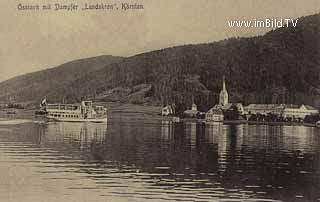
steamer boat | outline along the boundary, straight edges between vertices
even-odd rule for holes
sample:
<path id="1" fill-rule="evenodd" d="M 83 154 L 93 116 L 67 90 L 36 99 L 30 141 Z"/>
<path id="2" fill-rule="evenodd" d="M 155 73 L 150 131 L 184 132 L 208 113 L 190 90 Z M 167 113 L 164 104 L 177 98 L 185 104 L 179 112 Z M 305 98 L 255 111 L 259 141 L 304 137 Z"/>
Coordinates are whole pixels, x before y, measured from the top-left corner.
<path id="1" fill-rule="evenodd" d="M 40 107 L 40 111 L 42 111 L 45 115 L 48 121 L 52 121 L 75 122 L 95 122 L 99 123 L 103 122 L 107 122 L 107 110 L 104 106 L 100 106 L 96 105 L 91 101 L 83 101 L 79 104 L 47 104 L 46 99 L 45 99 L 41 102 Z"/>

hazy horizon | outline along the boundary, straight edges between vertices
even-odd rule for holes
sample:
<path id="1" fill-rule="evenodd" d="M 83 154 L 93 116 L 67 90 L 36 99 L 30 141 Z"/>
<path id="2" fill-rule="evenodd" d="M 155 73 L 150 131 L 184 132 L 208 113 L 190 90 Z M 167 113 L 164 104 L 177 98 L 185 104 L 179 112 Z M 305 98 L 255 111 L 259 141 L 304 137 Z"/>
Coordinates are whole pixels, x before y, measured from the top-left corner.
<path id="1" fill-rule="evenodd" d="M 104 55 L 122 56 L 126 57 L 160 49 L 187 44 L 209 43 L 233 37 L 246 37 L 264 34 L 272 29 L 268 28 L 228 28 L 227 20 L 259 19 L 272 18 L 297 18 L 303 16 L 315 14 L 320 12 L 320 0 L 311 0 L 307 2 L 302 2 L 298 0 L 282 0 L 275 2 L 271 0 L 248 0 L 239 2 L 234 0 L 217 0 L 213 1 L 203 0 L 196 2 L 189 0 L 177 0 L 173 2 L 169 0 L 157 1 L 138 0 L 129 2 L 143 4 L 145 10 L 123 11 L 85 11 L 81 12 L 59 11 L 39 11 L 35 12 L 29 11 L 17 11 L 17 2 L 0 2 L 0 17 L 7 20 L 0 35 L 0 41 L 2 45 L 0 51 L 0 82 L 23 74 L 54 67 L 73 60 Z M 98 0 L 94 3 L 113 3 L 117 1 L 108 1 Z M 28 0 L 30 5 L 38 2 L 35 0 Z M 79 0 L 78 5 L 87 1 Z M 60 0 L 56 2 L 62 3 L 67 1 Z M 40 3 L 51 1 L 45 0 Z"/>

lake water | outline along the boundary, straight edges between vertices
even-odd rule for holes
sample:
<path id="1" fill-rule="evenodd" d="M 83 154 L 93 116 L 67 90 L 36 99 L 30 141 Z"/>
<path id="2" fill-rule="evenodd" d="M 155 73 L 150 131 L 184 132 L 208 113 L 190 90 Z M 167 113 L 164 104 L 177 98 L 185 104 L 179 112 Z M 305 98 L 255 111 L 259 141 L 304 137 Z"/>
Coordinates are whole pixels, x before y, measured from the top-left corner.
<path id="1" fill-rule="evenodd" d="M 251 201 L 320 201 L 320 129 L 316 128 L 300 126 L 231 125 L 210 125 L 191 123 L 173 123 L 168 121 L 147 119 L 136 120 L 118 118 L 109 120 L 108 124 L 80 123 L 22 123 L 15 125 L 0 125 L 0 201 L 18 202 L 57 201 L 113 201 L 117 202 L 134 201 Z"/>

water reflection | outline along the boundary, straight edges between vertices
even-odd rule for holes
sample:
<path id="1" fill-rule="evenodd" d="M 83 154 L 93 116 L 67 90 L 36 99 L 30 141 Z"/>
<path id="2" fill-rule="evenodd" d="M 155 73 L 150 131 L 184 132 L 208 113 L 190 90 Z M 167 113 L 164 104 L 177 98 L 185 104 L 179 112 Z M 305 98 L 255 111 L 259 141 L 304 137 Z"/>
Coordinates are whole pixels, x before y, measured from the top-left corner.
<path id="1" fill-rule="evenodd" d="M 79 149 L 83 151 L 85 150 L 90 151 L 91 145 L 96 144 L 103 143 L 105 140 L 107 129 L 107 124 L 103 123 L 80 123 L 60 122 L 55 123 L 48 123 L 50 124 L 40 126 L 39 131 L 42 137 L 41 142 L 46 143 L 54 142 L 55 143 L 67 143 L 71 145 L 77 145 Z"/>
<path id="2" fill-rule="evenodd" d="M 197 145 L 197 123 L 195 122 L 186 122 L 185 125 L 185 135 L 187 142 L 188 140 L 188 146 L 189 144 L 191 149 L 196 147 Z"/>
<path id="3" fill-rule="evenodd" d="M 164 140 L 171 140 L 174 135 L 173 126 L 174 123 L 172 121 L 166 120 L 162 120 L 161 123 L 161 139 Z"/>
<path id="4" fill-rule="evenodd" d="M 87 201 L 89 198 L 83 198 L 81 193 L 89 194 L 91 201 L 144 201 L 148 200 L 165 201 L 243 201 L 247 200 L 256 201 L 278 200 L 285 201 L 317 201 L 320 197 L 320 148 L 319 129 L 297 126 L 234 125 L 207 125 L 193 122 L 181 123 L 174 123 L 170 121 L 140 121 L 117 120 L 102 124 L 78 123 L 24 124 L 14 127 L 0 128 L 0 162 L 2 174 L 6 168 L 11 168 L 10 172 L 14 172 L 17 179 L 8 177 L 13 175 L 12 173 L 0 175 L 4 179 L 12 184 L 0 184 L 0 190 L 17 193 L 17 197 L 27 194 L 26 201 L 42 201 L 35 196 L 46 196 L 53 200 L 66 200 L 58 196 L 76 196 L 77 201 Z M 17 185 L 15 181 L 19 178 L 25 179 L 25 183 Z M 0 199 L 10 199 L 4 192 L 0 192 Z M 14 201 L 20 201 L 23 199 L 18 197 Z M 21 188 L 29 184 L 27 189 Z M 23 170 L 23 166 L 29 169 Z"/>

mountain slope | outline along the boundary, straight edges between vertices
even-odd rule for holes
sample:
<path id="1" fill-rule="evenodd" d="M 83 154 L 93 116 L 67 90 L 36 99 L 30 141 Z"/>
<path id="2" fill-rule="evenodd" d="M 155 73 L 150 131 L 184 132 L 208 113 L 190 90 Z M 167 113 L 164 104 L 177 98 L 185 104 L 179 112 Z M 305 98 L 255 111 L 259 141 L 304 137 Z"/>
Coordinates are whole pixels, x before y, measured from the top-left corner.
<path id="1" fill-rule="evenodd" d="M 232 102 L 255 103 L 271 103 L 312 104 L 320 107 L 320 14 L 300 18 L 296 28 L 286 27 L 271 31 L 262 36 L 247 38 L 234 38 L 208 44 L 188 45 L 154 51 L 130 57 L 75 78 L 68 84 L 68 88 L 59 91 L 51 87 L 41 91 L 41 95 L 52 92 L 58 93 L 50 98 L 55 98 L 59 95 L 67 97 L 73 101 L 78 101 L 84 97 L 93 97 L 103 100 L 118 100 L 126 102 L 148 102 L 161 104 L 174 102 L 185 106 L 190 106 L 193 99 L 202 109 L 215 105 L 221 86 L 222 75 L 226 76 L 227 89 Z M 6 85 L 10 92 L 16 92 L 14 86 Z M 33 91 L 33 96 L 27 99 L 34 98 L 37 91 Z M 25 90 L 30 93 L 30 88 Z M 0 83 L 0 89 L 4 84 Z"/>
<path id="2" fill-rule="evenodd" d="M 17 101 L 38 101 L 45 96 L 47 96 L 55 100 L 61 100 L 65 96 L 67 96 L 67 93 L 63 93 L 68 91 L 68 85 L 75 80 L 84 76 L 91 72 L 94 72 L 105 67 L 107 65 L 113 63 L 118 62 L 123 59 L 121 57 L 107 56 L 101 56 L 97 57 L 82 59 L 69 62 L 61 65 L 57 67 L 31 73 L 16 77 L 0 83 L 0 100 L 6 100 L 10 97 Z"/>
<path id="3" fill-rule="evenodd" d="M 102 95 L 108 90 L 121 87 L 130 93 L 131 87 L 142 84 L 148 84 L 152 86 L 151 91 L 144 96 L 150 100 L 162 103 L 169 103 L 173 102 L 186 104 L 190 106 L 193 96 L 197 104 L 205 106 L 212 106 L 217 100 L 217 95 L 220 91 L 222 75 L 226 76 L 229 94 L 232 102 L 257 103 L 294 103 L 299 104 L 304 103 L 320 106 L 320 14 L 299 19 L 297 27 L 286 27 L 271 31 L 263 36 L 248 38 L 235 38 L 209 44 L 189 45 L 159 50 L 127 58 L 119 63 L 111 65 L 104 69 L 99 70 L 75 81 L 72 85 L 75 92 L 79 95 L 89 95 L 93 92 Z M 124 92 L 123 100 L 129 96 Z"/>

